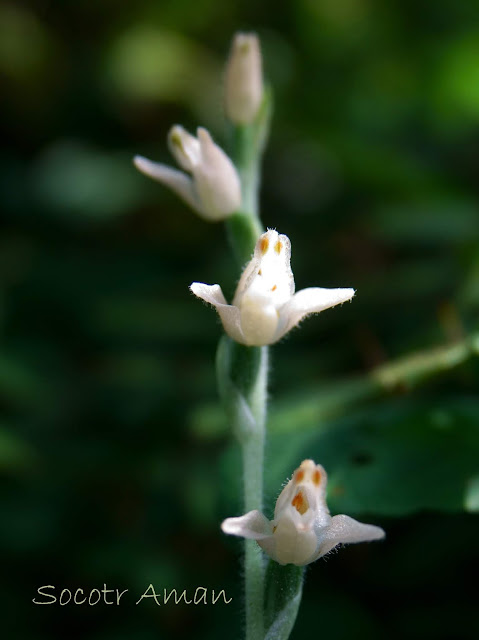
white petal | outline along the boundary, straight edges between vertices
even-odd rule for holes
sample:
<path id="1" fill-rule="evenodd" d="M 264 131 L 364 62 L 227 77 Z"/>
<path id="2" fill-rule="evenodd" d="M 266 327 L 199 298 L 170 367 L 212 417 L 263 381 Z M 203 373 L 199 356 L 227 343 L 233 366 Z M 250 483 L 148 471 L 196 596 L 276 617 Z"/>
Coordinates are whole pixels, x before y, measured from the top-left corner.
<path id="1" fill-rule="evenodd" d="M 218 284 L 212 285 L 208 285 L 196 282 L 190 286 L 190 290 L 198 297 L 215 307 L 221 319 L 225 332 L 234 340 L 242 344 L 246 344 L 245 339 L 240 324 L 240 312 L 238 308 L 232 305 L 228 305 L 220 287 Z"/>
<path id="2" fill-rule="evenodd" d="M 202 163 L 213 164 L 219 159 L 221 163 L 224 157 L 229 160 L 228 156 L 225 154 L 219 146 L 215 144 L 208 130 L 202 127 L 197 127 L 197 138 L 200 150 Z"/>
<path id="3" fill-rule="evenodd" d="M 241 326 L 247 345 L 260 346 L 275 343 L 280 329 L 280 310 L 291 297 L 294 292 L 294 280 L 290 266 L 290 242 L 286 235 L 280 235 L 274 230 L 268 230 L 257 241 L 253 258 L 246 266 L 240 279 L 232 304 L 239 307 L 241 316 Z"/>
<path id="4" fill-rule="evenodd" d="M 294 564 L 300 566 L 307 564 L 312 561 L 318 546 L 317 536 L 312 528 L 295 522 L 290 513 L 285 513 L 275 522 L 274 537 L 274 548 L 269 548 L 269 540 L 265 544 L 258 542 L 270 556 L 280 564 Z"/>
<path id="5" fill-rule="evenodd" d="M 242 273 L 236 289 L 235 295 L 233 299 L 233 305 L 238 307 L 244 294 L 250 285 L 253 278 L 255 278 L 259 270 L 260 266 L 260 257 L 256 255 L 256 250 L 252 258 L 245 266 Z"/>
<path id="6" fill-rule="evenodd" d="M 227 303 L 221 288 L 219 284 L 211 285 L 207 285 L 203 283 L 195 282 L 190 285 L 190 290 L 198 297 L 217 308 L 223 305 L 227 305 Z"/>
<path id="7" fill-rule="evenodd" d="M 222 220 L 241 208 L 241 186 L 239 176 L 236 169 L 231 160 L 221 148 L 215 144 L 207 130 L 199 127 L 197 132 L 200 149 L 200 162 L 192 169 L 196 190 L 206 215 L 212 220 Z"/>
<path id="8" fill-rule="evenodd" d="M 239 536 L 250 539 L 261 540 L 272 536 L 273 532 L 271 523 L 259 510 L 253 510 L 240 517 L 230 518 L 225 519 L 221 526 L 222 530 L 228 534 Z"/>
<path id="9" fill-rule="evenodd" d="M 345 302 L 351 299 L 355 293 L 354 289 L 350 288 L 338 288 L 334 289 L 318 288 L 306 288 L 294 294 L 290 301 L 286 303 L 280 311 L 282 323 L 281 330 L 281 334 L 275 339 L 279 339 L 292 328 L 296 325 L 306 316 L 313 313 L 317 313 L 329 308 Z"/>
<path id="10" fill-rule="evenodd" d="M 271 344 L 275 341 L 275 337 L 278 325 L 279 315 L 274 305 L 262 302 L 258 305 L 258 301 L 245 296 L 242 301 L 240 309 L 240 322 L 242 331 L 245 337 L 246 343 L 250 346 L 263 346 Z"/>
<path id="11" fill-rule="evenodd" d="M 291 297 L 294 293 L 294 278 L 290 267 L 291 251 L 291 246 L 289 238 L 283 234 L 279 234 L 274 230 L 270 229 L 259 237 L 256 244 L 254 254 L 251 260 L 246 266 L 239 281 L 233 302 L 235 305 L 239 306 L 245 294 L 254 290 L 258 293 L 262 290 L 277 308 L 282 307 Z"/>
<path id="12" fill-rule="evenodd" d="M 180 125 L 175 125 L 170 130 L 168 136 L 168 144 L 171 152 L 180 166 L 185 170 L 191 172 L 201 161 L 200 143 L 195 137 L 190 134 Z"/>
<path id="13" fill-rule="evenodd" d="M 379 527 L 372 525 L 361 523 L 350 517 L 345 515 L 338 515 L 333 517 L 330 525 L 325 531 L 320 534 L 322 540 L 315 558 L 316 559 L 326 554 L 339 544 L 355 543 L 372 541 L 381 539 L 385 537 L 385 532 Z"/>
<path id="14" fill-rule="evenodd" d="M 276 503 L 274 516 L 275 520 L 279 518 L 282 512 L 292 508 L 292 501 L 299 489 L 305 492 L 312 516 L 317 524 L 329 524 L 330 520 L 329 511 L 326 504 L 325 498 L 327 482 L 327 474 L 324 468 L 320 465 L 316 465 L 313 460 L 305 459 L 295 471 L 288 483 L 284 487 L 279 496 Z"/>
<path id="15" fill-rule="evenodd" d="M 197 199 L 191 178 L 183 172 L 162 164 L 153 162 L 141 156 L 134 156 L 134 163 L 137 169 L 144 174 L 165 185 L 171 189 L 187 203 L 192 208 L 201 215 L 204 215 L 201 206 Z"/>

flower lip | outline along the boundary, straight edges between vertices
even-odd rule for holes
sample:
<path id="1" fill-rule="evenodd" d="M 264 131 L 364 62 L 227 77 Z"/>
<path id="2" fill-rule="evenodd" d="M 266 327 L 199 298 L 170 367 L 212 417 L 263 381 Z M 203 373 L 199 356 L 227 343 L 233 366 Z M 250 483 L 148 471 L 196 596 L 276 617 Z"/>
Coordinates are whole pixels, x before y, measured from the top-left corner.
<path id="1" fill-rule="evenodd" d="M 190 134 L 180 125 L 174 125 L 171 129 L 168 135 L 168 145 L 172 154 L 179 165 L 188 172 L 192 172 L 199 163 L 201 159 L 201 149 L 199 140 Z"/>

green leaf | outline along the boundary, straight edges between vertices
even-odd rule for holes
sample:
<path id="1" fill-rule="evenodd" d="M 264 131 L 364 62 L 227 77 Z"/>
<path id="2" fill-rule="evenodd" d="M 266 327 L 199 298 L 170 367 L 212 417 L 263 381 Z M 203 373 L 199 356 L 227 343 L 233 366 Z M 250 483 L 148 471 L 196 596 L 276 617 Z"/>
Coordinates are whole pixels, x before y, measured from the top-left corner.
<path id="1" fill-rule="evenodd" d="M 263 413 L 265 404 L 264 385 L 258 382 L 266 376 L 267 366 L 267 347 L 248 347 L 237 343 L 226 336 L 221 337 L 218 347 L 216 360 L 218 388 L 234 432 L 238 439 L 242 441 L 256 431 L 256 422 Z"/>
<path id="2" fill-rule="evenodd" d="M 293 565 L 282 566 L 270 559 L 266 570 L 265 593 L 265 640 L 287 640 L 294 625 L 301 600 L 304 568 Z"/>
<path id="3" fill-rule="evenodd" d="M 324 421 L 345 414 L 359 403 L 387 393 L 408 390 L 435 376 L 448 372 L 462 365 L 479 352 L 479 337 L 474 333 L 463 341 L 448 345 L 417 351 L 392 361 L 374 369 L 365 376 L 355 378 L 326 385 L 322 388 L 301 392 L 295 396 L 278 401 L 270 414 L 270 429 L 276 431 L 287 431 L 303 429 L 315 429 L 318 423 L 323 425 Z"/>
<path id="4" fill-rule="evenodd" d="M 286 479 L 304 458 L 309 457 L 324 465 L 329 475 L 328 502 L 333 513 L 366 513 L 396 516 L 428 509 L 443 511 L 473 510 L 477 502 L 474 491 L 475 481 L 479 474 L 479 406 L 473 398 L 461 398 L 453 400 L 418 404 L 407 401 L 392 401 L 364 410 L 349 418 L 323 425 L 321 432 L 293 436 L 278 435 L 270 438 L 270 460 L 275 462 L 269 465 L 267 481 L 270 495 L 276 495 L 278 478 Z"/>
<path id="5" fill-rule="evenodd" d="M 479 475 L 471 478 L 467 486 L 464 498 L 464 507 L 466 511 L 475 512 L 479 512 Z"/>
<path id="6" fill-rule="evenodd" d="M 0 471 L 12 471 L 23 470 L 27 468 L 36 461 L 36 457 L 35 453 L 28 443 L 17 434 L 12 427 L 0 424 Z"/>

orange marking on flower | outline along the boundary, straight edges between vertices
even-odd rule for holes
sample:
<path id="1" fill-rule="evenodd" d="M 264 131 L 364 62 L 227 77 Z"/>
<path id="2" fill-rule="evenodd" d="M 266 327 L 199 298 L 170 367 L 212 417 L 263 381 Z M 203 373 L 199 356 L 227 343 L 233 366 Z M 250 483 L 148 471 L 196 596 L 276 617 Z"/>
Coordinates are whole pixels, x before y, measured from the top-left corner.
<path id="1" fill-rule="evenodd" d="M 308 510 L 309 506 L 303 495 L 302 491 L 298 491 L 298 492 L 291 502 L 292 506 L 294 506 L 298 512 L 302 515 Z"/>
<path id="2" fill-rule="evenodd" d="M 298 470 L 295 477 L 296 482 L 302 482 L 302 481 L 304 478 L 304 471 L 302 470 Z"/>
<path id="3" fill-rule="evenodd" d="M 313 474 L 313 483 L 318 486 L 320 485 L 321 479 L 321 474 L 319 470 L 317 469 L 316 469 Z"/>
<path id="4" fill-rule="evenodd" d="M 262 238 L 260 242 L 260 250 L 263 255 L 266 253 L 269 247 L 269 240 L 266 238 Z"/>
<path id="5" fill-rule="evenodd" d="M 283 247 L 283 244 L 278 240 L 276 243 L 274 248 L 277 254 L 280 254 Z"/>
<path id="6" fill-rule="evenodd" d="M 271 290 L 273 292 L 277 289 L 277 285 L 274 285 Z"/>

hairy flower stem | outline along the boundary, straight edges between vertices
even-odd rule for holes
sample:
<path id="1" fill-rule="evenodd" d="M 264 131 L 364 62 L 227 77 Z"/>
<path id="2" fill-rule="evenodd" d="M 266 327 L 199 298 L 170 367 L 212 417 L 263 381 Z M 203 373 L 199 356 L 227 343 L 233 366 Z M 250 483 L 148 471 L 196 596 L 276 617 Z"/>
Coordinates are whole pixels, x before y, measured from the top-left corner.
<path id="1" fill-rule="evenodd" d="M 244 507 L 246 511 L 262 509 L 263 493 L 263 471 L 267 393 L 268 347 L 248 347 L 238 344 L 223 335 L 218 348 L 217 360 L 218 388 L 235 434 L 242 449 Z M 240 269 L 251 257 L 257 240 L 263 231 L 258 214 L 258 190 L 260 179 L 260 160 L 262 145 L 258 143 L 258 126 L 235 126 L 232 131 L 235 164 L 240 175 L 242 192 L 242 208 L 226 221 L 228 237 L 236 255 Z M 264 591 L 265 569 L 262 554 L 255 541 L 247 540 L 245 544 L 244 566 L 245 584 L 246 640 L 264 640 Z"/>
<path id="2" fill-rule="evenodd" d="M 268 364 L 268 347 L 242 347 L 256 352 L 257 365 L 252 372 L 254 377 L 254 383 L 251 388 L 250 397 L 250 404 L 254 428 L 245 437 L 242 444 L 244 498 L 245 513 L 254 509 L 263 510 L 263 475 L 267 390 Z M 254 540 L 247 540 L 245 546 L 245 588 L 246 610 L 246 638 L 251 640 L 263 638 L 264 580 L 264 569 L 262 553 Z"/>
<path id="3" fill-rule="evenodd" d="M 268 347 L 248 347 L 236 343 L 224 335 L 219 344 L 217 354 L 217 370 L 219 391 L 235 435 L 242 449 L 244 504 L 245 510 L 262 509 L 263 487 L 263 464 L 265 433 L 268 357 Z M 255 541 L 247 539 L 245 547 L 245 582 L 246 640 L 263 640 L 264 634 L 263 612 L 264 606 L 264 565 L 261 552 Z"/>
<path id="4" fill-rule="evenodd" d="M 259 219 L 258 206 L 258 191 L 260 179 L 260 151 L 256 142 L 255 128 L 251 126 L 239 126 L 233 128 L 233 143 L 235 164 L 240 177 L 242 196 L 242 204 L 241 209 L 226 220 L 228 238 L 235 252 L 238 261 L 241 268 L 250 260 L 257 240 L 264 230 Z"/>

